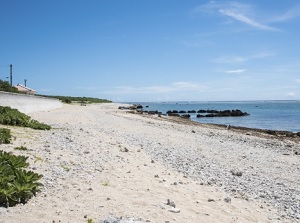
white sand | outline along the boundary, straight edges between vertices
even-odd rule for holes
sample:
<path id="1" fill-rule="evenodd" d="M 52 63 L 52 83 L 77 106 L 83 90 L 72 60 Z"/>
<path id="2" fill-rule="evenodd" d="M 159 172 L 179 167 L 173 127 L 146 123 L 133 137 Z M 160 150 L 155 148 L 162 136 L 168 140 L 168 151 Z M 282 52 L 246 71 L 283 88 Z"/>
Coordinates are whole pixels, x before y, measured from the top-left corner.
<path id="1" fill-rule="evenodd" d="M 13 144 L 0 146 L 1 150 L 12 151 L 15 146 L 26 146 L 29 151 L 14 151 L 15 154 L 29 155 L 31 166 L 35 171 L 44 175 L 42 182 L 44 186 L 41 193 L 30 200 L 27 204 L 9 208 L 0 208 L 0 223 L 24 223 L 59 222 L 86 223 L 89 217 L 97 223 L 111 216 L 133 219 L 137 222 L 190 222 L 294 222 L 290 219 L 280 217 L 284 213 L 262 200 L 237 196 L 224 191 L 224 186 L 217 184 L 210 186 L 204 181 L 206 172 L 197 174 L 204 175 L 203 179 L 186 176 L 164 165 L 164 156 L 154 155 L 161 149 L 170 148 L 170 156 L 175 156 L 172 152 L 172 148 L 179 150 L 190 149 L 190 154 L 196 152 L 212 162 L 210 169 L 221 164 L 228 169 L 236 167 L 237 163 L 244 172 L 242 177 L 236 179 L 242 179 L 247 173 L 246 166 L 241 159 L 241 154 L 233 153 L 227 158 L 223 149 L 238 146 L 252 163 L 253 168 L 262 168 L 265 163 L 260 161 L 271 159 L 281 168 L 286 168 L 290 165 L 289 174 L 276 172 L 276 168 L 267 171 L 271 176 L 279 179 L 283 178 L 299 189 L 299 180 L 295 178 L 299 172 L 293 165 L 300 166 L 299 156 L 274 156 L 267 150 L 262 152 L 260 147 L 253 146 L 256 141 L 260 144 L 265 140 L 254 136 L 247 136 L 225 130 L 195 126 L 189 126 L 166 121 L 165 118 L 149 118 L 117 110 L 118 104 L 102 104 L 85 106 L 66 105 L 62 108 L 46 112 L 39 112 L 30 114 L 33 118 L 51 125 L 53 129 L 49 131 L 40 131 L 23 128 L 10 127 L 16 139 Z M 168 198 L 175 202 L 178 213 L 170 212 L 174 208 L 166 204 Z M 250 160 L 258 155 L 260 157 L 257 163 Z M 243 140 L 237 145 L 234 137 L 238 137 Z M 230 197 L 230 203 L 223 200 Z M 298 147 L 292 142 L 288 143 Z M 195 176 L 194 172 L 189 176 Z"/>

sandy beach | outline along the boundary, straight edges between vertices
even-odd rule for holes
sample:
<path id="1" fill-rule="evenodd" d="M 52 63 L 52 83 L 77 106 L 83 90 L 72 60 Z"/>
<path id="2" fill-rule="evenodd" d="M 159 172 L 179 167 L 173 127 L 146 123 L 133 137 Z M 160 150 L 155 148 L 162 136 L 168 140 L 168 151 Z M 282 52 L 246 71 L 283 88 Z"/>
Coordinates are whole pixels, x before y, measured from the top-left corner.
<path id="1" fill-rule="evenodd" d="M 86 106 L 68 105 L 50 111 L 30 113 L 31 117 L 52 126 L 51 131 L 41 131 L 17 127 L 9 127 L 16 138 L 10 145 L 0 145 L 1 150 L 12 151 L 16 154 L 29 156 L 30 167 L 36 172 L 44 175 L 42 182 L 44 186 L 41 192 L 26 204 L 8 208 L 0 208 L 0 223 L 59 223 L 86 223 L 89 218 L 96 222 L 150 222 L 154 223 L 181 222 L 196 223 L 207 222 L 300 222 L 300 143 L 289 139 L 279 139 L 256 134 L 249 131 L 241 132 L 209 125 L 197 125 L 172 121 L 167 118 L 153 115 L 140 115 L 118 109 L 119 104 L 94 104 Z M 17 151 L 12 148 L 25 145 L 28 151 Z"/>

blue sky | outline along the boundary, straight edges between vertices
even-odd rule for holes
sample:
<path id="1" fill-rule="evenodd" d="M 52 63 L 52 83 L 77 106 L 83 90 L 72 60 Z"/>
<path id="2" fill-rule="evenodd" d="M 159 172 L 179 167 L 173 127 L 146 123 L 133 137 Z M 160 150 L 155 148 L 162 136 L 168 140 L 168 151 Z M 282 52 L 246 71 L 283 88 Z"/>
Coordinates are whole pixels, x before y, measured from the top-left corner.
<path id="1" fill-rule="evenodd" d="M 300 100 L 300 0 L 250 0 L 232 1 L 176 0 L 25 0 L 0 0 L 0 24 L 1 30 L 0 53 L 0 78 L 4 80 L 9 76 L 9 65 L 13 64 L 13 84 L 24 84 L 24 79 L 28 79 L 27 86 L 37 90 L 39 94 L 57 95 L 86 96 L 110 99 L 117 102 L 156 101 L 263 100 Z"/>

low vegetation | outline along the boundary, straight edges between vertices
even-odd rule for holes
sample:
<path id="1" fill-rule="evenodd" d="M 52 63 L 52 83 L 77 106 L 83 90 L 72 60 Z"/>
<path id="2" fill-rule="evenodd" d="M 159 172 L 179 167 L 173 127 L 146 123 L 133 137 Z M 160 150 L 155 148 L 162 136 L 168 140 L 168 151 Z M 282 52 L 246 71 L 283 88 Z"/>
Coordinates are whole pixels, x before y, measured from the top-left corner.
<path id="1" fill-rule="evenodd" d="M 9 207 L 14 206 L 17 204 L 21 203 L 25 204 L 31 197 L 36 195 L 36 193 L 40 191 L 40 189 L 43 185 L 39 181 L 43 176 L 32 171 L 27 171 L 26 168 L 30 165 L 27 161 L 28 157 L 22 156 L 17 156 L 11 153 L 6 152 L 0 150 L 0 206 Z"/>
<path id="2" fill-rule="evenodd" d="M 10 129 L 2 128 L 0 128 L 0 144 L 9 144 L 11 140 L 11 136 Z"/>
<path id="3" fill-rule="evenodd" d="M 7 81 L 0 80 L 0 91 L 11 92 L 15 93 L 19 93 L 18 89 L 16 87 L 12 87 Z"/>
<path id="4" fill-rule="evenodd" d="M 43 95 L 38 95 L 44 97 L 55 98 L 60 100 L 65 103 L 73 103 L 71 102 L 80 103 L 111 103 L 112 101 L 104 99 L 95 98 L 89 97 L 79 97 L 65 96 L 61 96 Z"/>
<path id="5" fill-rule="evenodd" d="M 20 147 L 16 147 L 13 149 L 17 150 L 26 151 L 28 150 L 27 147 L 21 146 Z"/>
<path id="6" fill-rule="evenodd" d="M 42 123 L 39 122 L 30 118 L 31 117 L 27 115 L 18 111 L 17 109 L 13 109 L 9 107 L 4 106 L 0 106 L 0 124 L 6 125 L 19 126 L 33 128 L 31 129 L 48 130 L 52 128 L 49 125 Z"/>

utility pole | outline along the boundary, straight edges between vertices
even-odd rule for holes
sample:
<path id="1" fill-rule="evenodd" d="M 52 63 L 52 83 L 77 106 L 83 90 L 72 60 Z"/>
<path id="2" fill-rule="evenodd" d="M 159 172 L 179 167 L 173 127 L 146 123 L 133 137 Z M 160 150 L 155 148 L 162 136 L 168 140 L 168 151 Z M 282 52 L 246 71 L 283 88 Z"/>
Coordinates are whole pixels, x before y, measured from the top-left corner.
<path id="1" fill-rule="evenodd" d="M 12 87 L 12 64 L 10 64 L 10 84 Z"/>
<path id="2" fill-rule="evenodd" d="M 26 88 L 27 79 L 24 79 L 25 86 Z"/>

